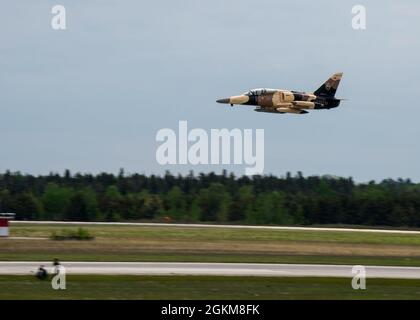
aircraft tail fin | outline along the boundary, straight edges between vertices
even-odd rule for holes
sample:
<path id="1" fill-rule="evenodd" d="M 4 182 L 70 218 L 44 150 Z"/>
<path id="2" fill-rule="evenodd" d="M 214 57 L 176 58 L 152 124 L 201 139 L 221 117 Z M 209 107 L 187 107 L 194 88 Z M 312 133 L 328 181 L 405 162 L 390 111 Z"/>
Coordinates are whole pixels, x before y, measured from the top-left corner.
<path id="1" fill-rule="evenodd" d="M 343 75 L 343 73 L 339 72 L 341 73 L 336 73 L 331 76 L 324 84 L 313 93 L 316 95 L 331 97 L 334 97 L 341 79 Z"/>

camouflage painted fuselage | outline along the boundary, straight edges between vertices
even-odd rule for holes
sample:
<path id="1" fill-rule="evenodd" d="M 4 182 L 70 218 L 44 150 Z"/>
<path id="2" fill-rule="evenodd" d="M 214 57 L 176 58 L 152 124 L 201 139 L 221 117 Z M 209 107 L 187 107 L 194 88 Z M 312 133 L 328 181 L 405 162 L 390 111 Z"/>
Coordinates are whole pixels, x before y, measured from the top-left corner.
<path id="1" fill-rule="evenodd" d="M 257 89 L 251 90 L 241 95 L 233 96 L 229 98 L 216 100 L 217 102 L 230 104 L 231 106 L 236 105 L 249 105 L 256 106 L 258 107 L 254 110 L 259 112 L 282 113 L 287 113 L 302 114 L 308 112 L 305 110 L 316 109 L 331 109 L 339 106 L 341 100 L 335 98 L 336 91 L 342 76 L 342 73 L 336 73 L 327 80 L 319 89 L 312 93 L 275 89 Z"/>

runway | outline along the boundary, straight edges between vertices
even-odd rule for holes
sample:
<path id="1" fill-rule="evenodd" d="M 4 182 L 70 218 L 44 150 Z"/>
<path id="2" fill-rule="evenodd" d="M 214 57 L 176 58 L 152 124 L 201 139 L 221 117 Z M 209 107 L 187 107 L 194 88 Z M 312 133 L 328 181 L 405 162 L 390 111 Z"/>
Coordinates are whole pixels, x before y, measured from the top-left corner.
<path id="1" fill-rule="evenodd" d="M 277 226 L 251 225 L 234 225 L 200 224 L 193 224 L 171 223 L 147 223 L 125 222 L 86 222 L 64 221 L 14 221 L 10 221 L 11 226 L 16 225 L 34 224 L 49 225 L 93 225 L 128 226 L 151 227 L 171 227 L 194 228 L 217 228 L 240 229 L 280 230 L 303 231 L 320 231 L 351 232 L 374 233 L 404 234 L 420 234 L 420 231 L 412 230 L 386 229 L 341 228 L 327 227 L 299 227 Z"/>
<path id="2" fill-rule="evenodd" d="M 352 272 L 353 266 L 345 265 L 320 265 L 298 264 L 267 264 L 245 263 L 187 263 L 145 262 L 63 262 L 62 264 L 65 268 L 66 274 L 107 275 L 204 275 L 227 276 L 263 276 L 286 277 L 354 277 L 355 273 Z M 420 267 L 400 267 L 378 266 L 366 266 L 366 278 L 420 279 Z M 40 265 L 44 265 L 49 272 L 53 270 L 51 262 L 40 262 L 0 262 L 0 275 L 29 275 L 34 273 Z"/>

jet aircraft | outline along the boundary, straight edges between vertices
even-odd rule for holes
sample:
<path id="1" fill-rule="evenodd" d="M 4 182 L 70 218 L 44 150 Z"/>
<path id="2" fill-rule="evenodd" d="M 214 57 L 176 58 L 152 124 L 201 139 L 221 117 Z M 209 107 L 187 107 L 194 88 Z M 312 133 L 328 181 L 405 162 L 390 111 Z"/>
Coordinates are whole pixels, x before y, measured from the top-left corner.
<path id="1" fill-rule="evenodd" d="M 341 99 L 335 98 L 335 94 L 343 74 L 340 72 L 332 75 L 322 86 L 312 93 L 293 91 L 278 89 L 261 88 L 251 90 L 241 95 L 233 96 L 223 99 L 216 100 L 219 103 L 230 104 L 231 106 L 236 105 L 247 105 L 256 106 L 255 111 L 260 112 L 277 113 L 284 114 L 282 113 L 302 114 L 309 113 L 305 110 L 320 109 L 331 109 L 339 106 Z"/>

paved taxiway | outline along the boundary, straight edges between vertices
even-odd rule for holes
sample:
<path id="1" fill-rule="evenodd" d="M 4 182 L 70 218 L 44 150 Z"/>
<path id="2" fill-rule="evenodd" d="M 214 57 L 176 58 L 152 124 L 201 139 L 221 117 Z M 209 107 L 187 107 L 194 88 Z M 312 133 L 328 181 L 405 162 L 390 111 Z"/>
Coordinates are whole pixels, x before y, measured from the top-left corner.
<path id="1" fill-rule="evenodd" d="M 354 277 L 352 270 L 353 266 L 345 265 L 319 265 L 297 264 L 266 264 L 244 263 L 184 263 L 150 262 L 62 262 L 67 274 L 92 274 L 127 275 L 198 275 L 253 276 L 320 277 Z M 395 278 L 420 279 L 420 267 L 400 267 L 378 266 L 366 266 L 366 274 L 367 278 Z M 33 274 L 40 265 L 45 265 L 50 272 L 52 271 L 51 262 L 0 262 L 0 275 L 10 275 L 15 274 L 20 275 Z"/>

